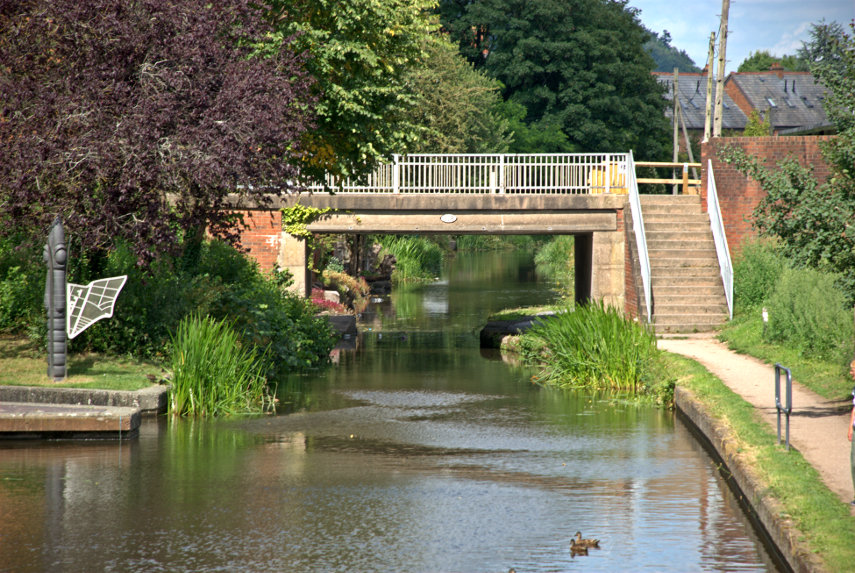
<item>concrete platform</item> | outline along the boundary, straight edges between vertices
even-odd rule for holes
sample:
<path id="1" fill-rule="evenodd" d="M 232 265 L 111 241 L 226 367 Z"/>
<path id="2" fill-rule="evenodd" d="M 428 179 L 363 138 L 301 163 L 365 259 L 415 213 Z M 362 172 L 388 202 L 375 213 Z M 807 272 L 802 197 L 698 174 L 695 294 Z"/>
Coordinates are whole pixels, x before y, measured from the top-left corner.
<path id="1" fill-rule="evenodd" d="M 0 402 L 0 439 L 126 439 L 135 437 L 138 433 L 141 419 L 140 409 L 136 407 L 125 407 L 11 402 Z"/>
<path id="2" fill-rule="evenodd" d="M 85 389 L 24 386 L 0 386 L 0 439 L 129 439 L 137 436 L 142 416 L 164 413 L 167 408 L 168 386 L 157 385 L 137 391 L 89 390 Z"/>

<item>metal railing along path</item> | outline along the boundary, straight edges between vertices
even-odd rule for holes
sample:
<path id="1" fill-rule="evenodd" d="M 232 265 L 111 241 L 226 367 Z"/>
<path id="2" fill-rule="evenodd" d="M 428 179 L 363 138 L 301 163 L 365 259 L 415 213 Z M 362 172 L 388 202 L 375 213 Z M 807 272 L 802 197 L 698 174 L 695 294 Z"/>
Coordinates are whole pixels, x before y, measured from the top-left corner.
<path id="1" fill-rule="evenodd" d="M 635 173 L 631 163 L 631 154 L 621 153 L 582 154 L 412 154 L 403 156 L 395 155 L 391 163 L 379 165 L 374 171 L 362 180 L 340 180 L 329 176 L 326 181 L 308 186 L 311 191 L 332 190 L 339 193 L 403 194 L 407 193 L 514 194 L 594 194 L 603 193 L 626 194 L 629 175 Z"/>
<path id="2" fill-rule="evenodd" d="M 642 211 L 632 152 L 629 156 L 630 169 L 629 180 L 629 201 L 637 247 L 646 307 L 647 323 L 651 323 L 652 313 L 652 287 L 650 261 L 647 245 Z"/>
<path id="3" fill-rule="evenodd" d="M 730 255 L 718 198 L 716 188 L 712 165 L 711 161 L 708 161 L 708 170 L 707 174 L 708 190 L 707 201 L 709 217 L 725 292 L 726 300 L 728 306 L 729 318 L 733 319 L 733 267 Z"/>

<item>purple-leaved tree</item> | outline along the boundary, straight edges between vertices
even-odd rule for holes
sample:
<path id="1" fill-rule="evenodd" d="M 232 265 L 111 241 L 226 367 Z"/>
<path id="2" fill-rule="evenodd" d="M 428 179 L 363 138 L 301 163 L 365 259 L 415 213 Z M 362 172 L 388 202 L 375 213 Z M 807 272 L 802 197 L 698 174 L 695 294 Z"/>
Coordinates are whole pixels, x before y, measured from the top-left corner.
<path id="1" fill-rule="evenodd" d="M 314 121 L 311 81 L 303 66 L 303 57 L 286 48 L 267 58 L 252 56 L 269 31 L 250 0 L 0 0 L 0 234 L 42 238 L 54 216 L 62 215 L 69 233 L 79 237 L 85 250 L 104 251 L 121 239 L 130 243 L 143 263 L 170 249 L 182 232 L 207 228 L 225 237 L 234 231 L 234 220 L 222 208 L 229 192 L 256 195 L 272 190 L 285 191 L 297 173 L 294 163 L 302 136 Z"/>

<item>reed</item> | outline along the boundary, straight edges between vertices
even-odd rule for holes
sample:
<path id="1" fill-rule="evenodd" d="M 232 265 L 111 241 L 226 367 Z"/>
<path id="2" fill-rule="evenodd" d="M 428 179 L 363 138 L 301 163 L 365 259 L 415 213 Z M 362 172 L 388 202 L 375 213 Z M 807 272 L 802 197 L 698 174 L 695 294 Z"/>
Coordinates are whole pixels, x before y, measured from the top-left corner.
<path id="1" fill-rule="evenodd" d="M 261 352 L 253 345 L 243 345 L 238 334 L 226 321 L 193 315 L 182 320 L 172 340 L 171 364 L 172 370 L 172 385 L 169 408 L 173 415 L 218 416 L 262 411 L 269 403 L 270 396 L 265 375 L 269 368 L 267 351 Z"/>
<path id="2" fill-rule="evenodd" d="M 649 328 L 624 316 L 620 311 L 601 302 L 593 302 L 557 314 L 536 324 L 522 339 L 521 354 L 525 360 L 543 366 L 536 380 L 561 387 L 577 387 L 624 390 L 640 393 L 649 391 L 658 384 L 658 352 L 655 335 Z"/>

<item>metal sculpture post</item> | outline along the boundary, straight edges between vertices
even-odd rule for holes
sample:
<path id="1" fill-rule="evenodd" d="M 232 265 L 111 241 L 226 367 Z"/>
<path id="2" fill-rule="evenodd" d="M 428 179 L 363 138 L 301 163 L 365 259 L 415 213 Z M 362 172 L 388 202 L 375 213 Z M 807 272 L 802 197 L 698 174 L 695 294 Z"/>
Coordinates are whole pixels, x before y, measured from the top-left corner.
<path id="1" fill-rule="evenodd" d="M 48 366 L 47 375 L 57 381 L 65 380 L 67 373 L 66 298 L 66 275 L 67 253 L 63 228 L 61 219 L 57 216 L 50 229 L 43 256 L 47 267 L 47 276 L 45 294 L 45 305 L 47 312 L 47 356 Z"/>

